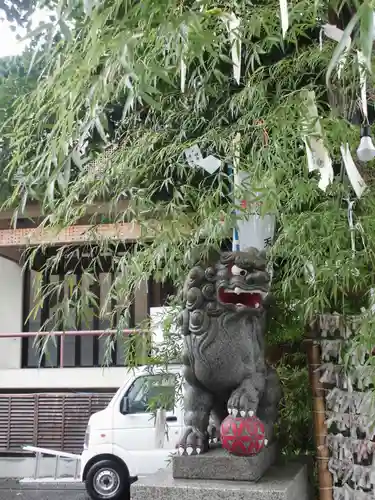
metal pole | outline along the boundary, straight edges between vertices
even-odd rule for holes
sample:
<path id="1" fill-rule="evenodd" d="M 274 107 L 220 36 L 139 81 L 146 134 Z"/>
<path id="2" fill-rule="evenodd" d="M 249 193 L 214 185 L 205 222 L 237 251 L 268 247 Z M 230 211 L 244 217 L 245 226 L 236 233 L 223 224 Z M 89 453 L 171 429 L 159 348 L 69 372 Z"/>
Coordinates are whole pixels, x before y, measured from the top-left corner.
<path id="1" fill-rule="evenodd" d="M 63 368 L 64 364 L 64 346 L 65 336 L 65 332 L 63 332 L 62 336 L 61 334 L 60 349 L 60 368 Z"/>
<path id="2" fill-rule="evenodd" d="M 38 452 L 36 454 L 35 466 L 34 471 L 34 479 L 38 479 L 39 471 L 39 466 L 40 462 L 41 454 L 42 453 Z"/>

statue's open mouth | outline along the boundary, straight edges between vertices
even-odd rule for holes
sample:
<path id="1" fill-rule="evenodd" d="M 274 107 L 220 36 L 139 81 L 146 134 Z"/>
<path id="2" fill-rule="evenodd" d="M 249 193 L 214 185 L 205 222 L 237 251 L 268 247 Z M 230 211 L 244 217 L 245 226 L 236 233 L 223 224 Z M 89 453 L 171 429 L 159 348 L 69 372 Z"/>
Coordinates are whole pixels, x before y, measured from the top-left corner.
<path id="1" fill-rule="evenodd" d="M 218 297 L 220 302 L 224 304 L 234 304 L 232 305 L 240 306 L 257 309 L 261 307 L 264 299 L 268 293 L 258 289 L 247 290 L 237 287 L 233 289 L 226 288 L 220 287 L 218 291 Z"/>

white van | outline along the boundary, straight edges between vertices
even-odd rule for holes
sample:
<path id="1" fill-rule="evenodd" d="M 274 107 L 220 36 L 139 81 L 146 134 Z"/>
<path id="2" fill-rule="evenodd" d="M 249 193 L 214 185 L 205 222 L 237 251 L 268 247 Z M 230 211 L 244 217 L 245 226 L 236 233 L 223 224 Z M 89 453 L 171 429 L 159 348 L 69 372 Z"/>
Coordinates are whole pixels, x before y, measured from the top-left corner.
<path id="1" fill-rule="evenodd" d="M 129 494 L 131 484 L 141 475 L 152 473 L 166 466 L 172 453 L 176 453 L 176 446 L 183 430 L 183 410 L 181 398 L 177 398 L 176 389 L 181 372 L 181 365 L 170 365 L 168 369 L 144 367 L 134 370 L 105 409 L 92 415 L 87 427 L 83 452 L 81 458 L 81 479 L 85 483 L 88 494 L 92 500 L 111 500 L 126 499 Z M 150 411 L 150 402 L 160 395 L 161 401 L 167 401 L 161 432 L 157 429 L 155 413 Z"/>

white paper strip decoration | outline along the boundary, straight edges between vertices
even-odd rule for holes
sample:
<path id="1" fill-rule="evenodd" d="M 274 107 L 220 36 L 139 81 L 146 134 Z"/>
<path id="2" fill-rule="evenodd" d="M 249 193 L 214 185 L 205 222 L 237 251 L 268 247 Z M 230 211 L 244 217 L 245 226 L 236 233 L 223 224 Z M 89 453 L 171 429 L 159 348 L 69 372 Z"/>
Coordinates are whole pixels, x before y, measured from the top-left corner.
<path id="1" fill-rule="evenodd" d="M 182 55 L 181 60 L 180 74 L 181 86 L 181 92 L 183 93 L 185 92 L 186 76 L 186 72 L 187 68 Z"/>
<path id="2" fill-rule="evenodd" d="M 230 14 L 222 17 L 223 20 L 227 27 L 229 34 L 229 38 L 231 45 L 231 54 L 233 65 L 233 75 L 235 80 L 237 84 L 240 84 L 241 72 L 241 53 L 242 47 L 241 38 L 238 32 L 241 23 L 240 19 L 233 12 Z"/>
<path id="3" fill-rule="evenodd" d="M 322 130 L 317 109 L 314 91 L 305 92 L 305 100 L 307 109 L 306 120 L 305 124 L 303 126 L 305 133 L 303 133 L 303 139 L 305 143 L 308 167 L 309 172 L 316 171 L 320 171 L 320 179 L 318 185 L 324 192 L 328 186 L 333 180 L 334 175 L 333 170 L 332 161 L 322 139 Z M 313 121 L 314 125 L 313 130 L 311 130 L 310 125 Z"/>
<path id="4" fill-rule="evenodd" d="M 360 92 L 362 109 L 364 117 L 367 118 L 368 116 L 367 95 L 366 74 L 366 62 L 362 52 L 361 51 L 357 51 L 357 56 L 359 68 L 360 80 Z"/>
<path id="5" fill-rule="evenodd" d="M 365 182 L 359 172 L 354 162 L 350 150 L 348 142 L 345 146 L 341 144 L 340 149 L 345 168 L 350 182 L 357 197 L 360 198 L 365 190 L 367 186 Z"/>
<path id="6" fill-rule="evenodd" d="M 283 38 L 285 38 L 285 36 L 288 30 L 289 26 L 289 20 L 288 7 L 287 0 L 280 0 L 280 13 L 281 23 Z"/>
<path id="7" fill-rule="evenodd" d="M 323 33 L 329 38 L 339 43 L 343 35 L 344 31 L 339 28 L 336 25 L 326 24 L 322 26 Z M 340 78 L 347 57 L 351 46 L 351 39 L 349 36 L 348 42 L 338 64 L 338 77 Z"/>
<path id="8" fill-rule="evenodd" d="M 185 92 L 186 78 L 187 69 L 184 56 L 185 56 L 186 47 L 185 49 L 185 47 L 187 43 L 187 35 L 188 31 L 186 25 L 183 25 L 181 29 L 182 45 L 181 55 L 180 68 L 180 78 L 181 92 L 183 93 Z"/>

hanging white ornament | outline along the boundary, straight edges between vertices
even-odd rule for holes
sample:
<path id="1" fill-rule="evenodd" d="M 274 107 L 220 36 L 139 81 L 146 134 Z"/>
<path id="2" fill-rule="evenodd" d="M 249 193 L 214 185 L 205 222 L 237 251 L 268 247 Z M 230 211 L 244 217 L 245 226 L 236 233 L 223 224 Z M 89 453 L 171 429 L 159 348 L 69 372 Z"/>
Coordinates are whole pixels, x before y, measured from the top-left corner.
<path id="1" fill-rule="evenodd" d="M 241 54 L 242 46 L 241 37 L 239 31 L 241 20 L 233 12 L 222 17 L 223 22 L 225 23 L 229 33 L 229 39 L 231 46 L 231 55 L 233 66 L 233 75 L 235 80 L 238 85 L 240 84 L 241 72 Z"/>
<path id="2" fill-rule="evenodd" d="M 322 129 L 320 124 L 318 112 L 316 104 L 315 95 L 315 91 L 305 91 L 305 100 L 307 111 L 305 119 L 303 139 L 305 143 L 308 167 L 309 172 L 315 171 L 319 171 L 320 175 L 320 179 L 318 184 L 319 188 L 325 191 L 330 183 L 332 183 L 334 175 L 332 161 L 322 139 Z M 310 124 L 314 122 L 313 130 L 311 130 Z"/>
<path id="3" fill-rule="evenodd" d="M 314 284 L 316 279 L 315 270 L 313 265 L 311 261 L 307 261 L 304 267 L 306 282 L 310 285 Z"/>
<path id="4" fill-rule="evenodd" d="M 363 162 L 369 162 L 375 158 L 375 147 L 372 140 L 370 126 L 365 124 L 361 129 L 361 136 L 360 143 L 357 149 L 357 155 L 359 160 Z"/>
<path id="5" fill-rule="evenodd" d="M 260 193 L 253 193 L 251 188 L 250 179 L 250 173 L 239 170 L 240 162 L 240 144 L 241 136 L 238 132 L 233 140 L 233 159 L 234 193 L 235 205 L 239 206 L 243 209 L 244 213 L 242 217 L 238 219 L 237 226 L 234 232 L 234 239 L 239 250 L 244 250 L 250 247 L 254 247 L 259 250 L 263 250 L 271 245 L 274 237 L 276 220 L 274 214 L 261 214 L 259 208 L 262 202 Z M 268 269 L 271 276 L 272 270 Z"/>
<path id="6" fill-rule="evenodd" d="M 350 200 L 348 196 L 347 200 L 348 206 L 348 211 L 347 216 L 351 239 L 352 257 L 354 260 L 355 258 L 356 249 L 355 242 L 355 229 L 353 219 L 353 208 L 355 201 L 356 200 Z"/>
<path id="7" fill-rule="evenodd" d="M 348 142 L 345 146 L 341 144 L 340 148 L 342 159 L 350 182 L 357 197 L 360 198 L 365 190 L 367 186 L 365 182 L 359 172 L 354 162 L 350 150 Z"/>
<path id="8" fill-rule="evenodd" d="M 366 61 L 361 51 L 357 51 L 357 56 L 359 68 L 360 80 L 360 89 L 361 103 L 363 115 L 366 121 L 368 117 L 367 95 L 366 70 Z"/>
<path id="9" fill-rule="evenodd" d="M 212 155 L 210 155 L 204 158 L 198 145 L 193 145 L 193 146 L 184 150 L 184 153 L 189 166 L 192 167 L 200 167 L 207 171 L 209 174 L 213 174 L 217 170 L 220 168 L 222 161 Z"/>
<path id="10" fill-rule="evenodd" d="M 187 39 L 187 28 L 184 24 L 181 28 L 182 48 L 181 47 L 180 69 L 180 84 L 181 92 L 184 93 L 185 91 L 186 80 L 187 68 L 185 60 L 185 56 Z"/>
<path id="11" fill-rule="evenodd" d="M 288 7 L 287 0 L 279 0 L 280 10 L 280 15 L 282 31 L 283 38 L 285 38 L 285 36 L 288 30 L 289 26 L 289 20 Z"/>
<path id="12" fill-rule="evenodd" d="M 336 25 L 326 24 L 322 26 L 322 30 L 325 36 L 330 39 L 339 43 L 343 37 L 344 31 L 339 28 Z M 340 78 L 347 57 L 351 46 L 351 41 L 352 43 L 351 37 L 349 37 L 343 53 L 339 61 L 337 66 L 338 70 L 337 69 L 338 78 Z M 321 42 L 321 50 L 322 48 L 322 40 Z"/>
<path id="13" fill-rule="evenodd" d="M 181 92 L 183 93 L 185 92 L 186 74 L 187 69 L 186 66 L 183 55 L 181 57 L 180 68 L 180 72 L 181 88 Z"/>

